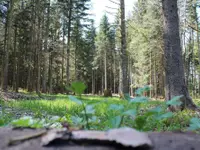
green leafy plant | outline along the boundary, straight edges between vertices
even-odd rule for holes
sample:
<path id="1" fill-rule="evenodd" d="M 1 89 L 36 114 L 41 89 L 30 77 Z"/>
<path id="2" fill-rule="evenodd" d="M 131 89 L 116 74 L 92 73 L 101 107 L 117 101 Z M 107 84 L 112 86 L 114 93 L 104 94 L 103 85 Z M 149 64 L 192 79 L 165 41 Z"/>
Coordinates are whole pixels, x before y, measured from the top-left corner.
<path id="1" fill-rule="evenodd" d="M 52 116 L 48 118 L 42 119 L 34 118 L 31 116 L 24 116 L 19 119 L 13 120 L 11 123 L 12 126 L 17 127 L 21 127 L 38 128 L 60 128 L 62 127 L 61 123 L 66 121 L 66 118 L 65 117 L 53 116 Z"/>
<path id="2" fill-rule="evenodd" d="M 83 93 L 87 87 L 83 82 L 77 81 L 76 82 L 72 82 L 71 85 L 72 86 L 67 88 L 67 89 L 73 92 L 79 96 L 81 96 L 82 93 L 83 95 Z"/>
<path id="3" fill-rule="evenodd" d="M 192 118 L 190 121 L 190 127 L 189 125 L 188 130 L 192 131 L 199 130 L 200 128 L 200 118 Z"/>
<path id="4" fill-rule="evenodd" d="M 145 87 L 140 88 L 137 90 L 136 91 L 137 97 L 133 98 L 130 98 L 129 94 L 125 94 L 125 97 L 129 104 L 131 105 L 135 105 L 135 109 L 133 109 L 125 110 L 124 106 L 122 105 L 115 105 L 111 104 L 109 108 L 109 110 L 117 112 L 117 116 L 111 118 L 110 120 L 112 127 L 113 128 L 117 128 L 121 127 L 124 122 L 124 118 L 127 117 L 131 117 L 134 121 L 134 128 L 138 129 L 139 130 L 145 130 L 145 127 L 149 119 L 152 119 L 156 121 L 157 122 L 173 117 L 173 113 L 171 112 L 166 112 L 168 105 L 175 106 L 179 106 L 181 105 L 181 101 L 180 100 L 181 96 L 177 96 L 172 99 L 172 100 L 165 102 L 164 107 L 157 107 L 152 109 L 148 109 L 144 112 L 141 112 L 141 108 L 142 104 L 147 103 L 149 102 L 149 98 L 142 95 L 144 94 L 144 93 L 149 91 L 151 87 L 147 86 L 143 86 Z"/>
<path id="5" fill-rule="evenodd" d="M 55 101 L 48 101 L 44 100 L 38 101 L 20 101 L 12 102 L 13 106 L 11 107 L 16 107 L 29 110 L 33 112 L 31 118 L 21 118 L 13 121 L 12 124 L 14 126 L 18 126 L 33 127 L 37 128 L 42 127 L 55 127 L 57 128 L 62 127 L 62 122 L 80 127 L 81 126 L 86 129 L 103 130 L 107 130 L 111 128 L 117 128 L 121 127 L 126 126 L 132 127 L 142 131 L 159 130 L 157 131 L 177 129 L 179 126 L 177 123 L 178 119 L 174 121 L 175 116 L 177 118 L 177 113 L 166 112 L 168 105 L 179 105 L 181 104 L 180 100 L 181 96 L 174 97 L 171 101 L 165 102 L 156 102 L 152 101 L 147 97 L 143 96 L 143 92 L 147 92 L 148 88 L 138 89 L 136 97 L 132 98 L 126 93 L 126 101 L 119 100 L 118 98 L 107 98 L 106 100 L 102 97 L 93 97 L 81 96 L 86 87 L 81 84 L 77 83 L 78 84 L 73 84 L 73 88 L 69 87 L 76 92 L 76 96 L 69 95 L 68 97 L 65 95 L 58 95 L 57 100 Z M 5 124 L 5 118 L 1 124 Z M 65 100 L 69 98 L 70 102 Z M 186 123 L 182 126 L 186 127 Z M 59 116 L 65 116 L 63 117 L 57 117 Z M 78 89 L 79 86 L 81 90 Z M 190 116 L 188 120 L 189 123 Z"/>
<path id="6" fill-rule="evenodd" d="M 73 82 L 69 88 L 68 89 L 74 92 L 80 97 L 78 98 L 76 97 L 71 95 L 70 94 L 69 99 L 74 102 L 78 105 L 81 105 L 83 110 L 83 111 L 80 113 L 84 115 L 84 119 L 81 118 L 76 116 L 77 117 L 73 116 L 72 117 L 72 121 L 76 124 L 80 124 L 85 125 L 87 129 L 90 129 L 90 127 L 89 123 L 97 120 L 93 118 L 96 118 L 96 116 L 94 116 L 95 112 L 95 104 L 90 104 L 86 105 L 83 101 L 81 97 L 81 96 L 85 90 L 86 89 L 86 85 L 82 82 Z"/>
<path id="7" fill-rule="evenodd" d="M 145 92 L 149 92 L 150 88 L 149 86 L 145 86 L 136 90 L 136 95 L 138 95 L 134 98 L 131 98 L 129 94 L 124 94 L 124 98 L 128 101 L 129 105 L 133 105 L 135 106 L 134 110 L 133 108 L 127 110 L 122 104 L 110 104 L 108 107 L 108 111 L 110 111 L 108 118 L 109 122 L 110 122 L 111 128 L 118 128 L 122 126 L 124 124 L 125 118 L 129 118 L 133 119 L 134 124 L 133 127 L 139 130 L 145 130 L 147 123 L 148 125 L 148 120 L 153 120 L 156 122 L 160 122 L 166 119 L 173 117 L 173 113 L 171 112 L 166 112 L 168 105 L 174 106 L 181 105 L 181 101 L 180 100 L 181 96 L 177 96 L 172 99 L 172 100 L 165 102 L 164 106 L 162 107 L 157 107 L 148 109 L 143 112 L 142 111 L 142 105 L 149 102 L 149 98 L 144 96 L 143 96 Z M 86 87 L 84 83 L 78 82 L 74 82 L 76 83 L 72 83 L 72 87 L 68 88 L 70 89 L 78 95 L 79 95 L 79 98 L 78 98 L 74 96 L 69 96 L 69 99 L 74 102 L 78 105 L 82 106 L 83 111 L 80 113 L 84 115 L 84 118 L 80 118 L 79 116 L 72 116 L 72 119 L 75 124 L 79 124 L 86 125 L 87 129 L 91 129 L 89 123 L 94 122 L 98 119 L 95 115 L 94 117 L 95 111 L 95 104 L 86 105 L 81 98 L 81 93 L 82 95 Z M 89 119 L 92 118 L 93 116 L 93 119 Z"/>

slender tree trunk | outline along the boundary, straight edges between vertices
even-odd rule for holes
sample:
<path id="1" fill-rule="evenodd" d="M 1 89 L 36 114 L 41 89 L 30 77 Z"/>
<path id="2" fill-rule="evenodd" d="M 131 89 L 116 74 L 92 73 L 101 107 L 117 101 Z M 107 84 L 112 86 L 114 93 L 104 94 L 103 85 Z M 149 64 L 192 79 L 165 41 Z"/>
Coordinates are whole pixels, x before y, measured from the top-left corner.
<path id="1" fill-rule="evenodd" d="M 48 1 L 47 12 L 47 20 L 45 30 L 46 28 L 45 35 L 44 50 L 44 59 L 43 63 L 44 61 L 43 68 L 44 66 L 43 70 L 43 74 L 42 87 L 42 92 L 45 93 L 47 92 L 47 82 L 48 66 L 48 41 L 49 31 L 50 15 L 50 0 Z"/>
<path id="2" fill-rule="evenodd" d="M 78 42 L 77 41 L 78 37 L 76 35 L 75 44 L 75 48 L 74 52 L 75 50 L 74 54 L 75 52 L 74 56 L 75 70 L 75 80 L 79 79 L 78 78 L 77 75 L 78 77 L 77 70 L 77 54 L 78 46 Z"/>
<path id="3" fill-rule="evenodd" d="M 95 92 L 95 70 L 92 70 L 92 93 L 94 96 Z"/>
<path id="4" fill-rule="evenodd" d="M 156 100 L 157 98 L 157 76 L 156 63 L 156 59 L 154 61 L 154 96 Z M 156 54 L 155 53 L 155 58 L 156 58 Z"/>
<path id="5" fill-rule="evenodd" d="M 196 109 L 196 105 L 193 102 L 189 94 L 187 87 L 185 83 L 184 70 L 182 57 L 179 33 L 179 20 L 178 15 L 177 0 L 162 0 L 163 11 L 164 17 L 164 44 L 165 64 L 166 80 L 165 85 L 166 91 L 165 96 L 166 100 L 169 100 L 176 96 L 178 96 L 182 95 L 182 96 L 181 100 L 183 104 L 180 109 L 187 107 L 192 109 Z M 176 110 L 176 108 L 175 107 L 171 107 L 170 106 L 171 110 Z"/>
<path id="6" fill-rule="evenodd" d="M 66 73 L 67 81 L 67 85 L 69 85 L 70 81 L 70 48 L 71 34 L 71 26 L 72 12 L 72 6 L 73 8 L 72 4 L 73 4 L 72 0 L 69 0 L 69 4 L 68 8 L 69 6 L 68 11 L 68 31 L 67 46 L 67 60 Z"/>
<path id="7" fill-rule="evenodd" d="M 17 28 L 15 25 L 14 32 L 14 46 L 13 44 L 14 50 L 14 57 L 13 72 L 13 92 L 16 88 L 16 81 L 17 67 Z"/>
<path id="8" fill-rule="evenodd" d="M 31 92 L 32 90 L 32 79 L 33 81 L 32 74 L 33 70 L 32 65 L 32 60 L 33 46 L 34 42 L 33 44 L 34 35 L 33 37 L 34 33 L 34 23 L 35 17 L 34 13 L 31 13 L 31 21 L 30 36 L 31 34 L 30 38 L 30 42 L 28 54 L 28 61 L 29 59 L 28 65 L 28 69 L 27 73 L 28 71 L 27 84 L 27 88 L 28 92 Z M 31 11 L 34 12 L 34 0 L 31 0 L 31 4 L 32 6 Z M 20 49 L 20 46 L 19 47 Z"/>
<path id="9" fill-rule="evenodd" d="M 41 20 L 39 16 L 38 21 L 38 26 L 37 41 L 37 86 L 36 84 L 37 88 L 36 86 L 37 91 L 36 89 L 37 94 L 40 94 L 40 81 L 41 77 L 40 79 L 41 74 L 40 59 L 42 45 L 40 44 L 43 44 L 39 41 L 41 41 Z M 39 2 L 38 0 L 38 4 L 39 6 Z"/>
<path id="10" fill-rule="evenodd" d="M 105 81 L 104 86 L 105 84 L 104 90 L 108 90 L 107 87 L 107 51 L 105 49 L 105 53 L 104 64 L 104 78 L 105 76 L 104 83 Z"/>
<path id="11" fill-rule="evenodd" d="M 52 91 L 52 69 L 53 57 L 51 53 L 50 52 L 49 59 L 49 73 L 48 77 L 49 87 L 49 92 L 51 95 Z"/>
<path id="12" fill-rule="evenodd" d="M 194 32 L 192 29 L 191 34 L 191 40 L 192 38 L 190 45 L 191 45 L 190 49 L 191 47 L 191 59 L 190 64 L 192 65 L 188 65 L 192 68 L 192 80 L 191 85 L 192 83 L 192 90 L 191 88 L 192 92 L 192 97 L 196 96 L 195 95 L 195 77 L 196 79 L 195 74 L 195 69 L 194 58 L 195 60 L 194 53 Z"/>
<path id="13" fill-rule="evenodd" d="M 116 93 L 116 59 L 115 61 L 116 57 L 116 53 L 114 51 L 114 68 L 113 75 L 114 73 L 113 78 L 113 88 L 114 88 L 113 92 Z"/>
<path id="14" fill-rule="evenodd" d="M 17 69 L 16 72 L 17 70 L 16 75 L 16 83 L 15 92 L 18 92 L 19 86 L 19 81 L 20 67 L 20 62 L 19 57 L 18 55 L 17 65 Z"/>
<path id="15" fill-rule="evenodd" d="M 101 90 L 101 94 L 103 94 L 104 88 L 105 90 L 104 85 L 104 77 L 102 72 L 102 76 L 101 79 L 102 77 Z"/>
<path id="16" fill-rule="evenodd" d="M 131 86 L 130 90 L 131 88 L 130 95 L 133 96 L 133 72 L 132 68 L 133 66 L 132 61 L 131 59 L 130 66 L 130 78 Z"/>
<path id="17" fill-rule="evenodd" d="M 152 86 L 152 51 L 150 51 L 150 86 Z M 152 89 L 150 89 L 150 98 L 152 98 Z"/>
<path id="18" fill-rule="evenodd" d="M 62 79 L 62 84 L 64 84 L 64 59 L 65 55 L 64 57 L 65 43 L 65 30 L 63 26 L 63 42 L 62 40 L 63 44 L 63 45 L 62 49 L 63 47 L 62 52 L 62 74 L 61 72 L 62 76 L 61 74 L 62 78 L 61 81 Z"/>

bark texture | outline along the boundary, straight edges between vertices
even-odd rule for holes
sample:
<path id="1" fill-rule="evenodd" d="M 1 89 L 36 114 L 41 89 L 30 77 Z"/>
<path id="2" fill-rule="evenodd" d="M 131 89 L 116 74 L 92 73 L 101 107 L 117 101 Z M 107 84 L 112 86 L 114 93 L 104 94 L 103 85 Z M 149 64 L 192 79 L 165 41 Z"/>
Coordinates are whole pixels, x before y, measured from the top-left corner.
<path id="1" fill-rule="evenodd" d="M 195 109 L 196 107 L 191 98 L 188 91 L 187 87 L 185 83 L 184 70 L 182 55 L 181 44 L 180 46 L 179 27 L 179 20 L 178 15 L 177 0 L 162 0 L 163 11 L 164 19 L 164 40 L 165 68 L 165 76 L 166 74 L 165 82 L 165 96 L 166 100 L 171 100 L 174 96 L 178 96 L 183 95 L 182 100 L 183 104 L 181 107 L 181 109 L 188 107 L 192 109 Z"/>
<path id="2" fill-rule="evenodd" d="M 128 58 L 126 50 L 126 34 L 125 17 L 125 4 L 124 0 L 120 0 L 120 4 L 121 18 L 121 56 L 120 73 L 120 83 L 121 81 L 120 86 L 120 92 L 124 94 L 125 93 L 129 93 L 128 75 Z"/>

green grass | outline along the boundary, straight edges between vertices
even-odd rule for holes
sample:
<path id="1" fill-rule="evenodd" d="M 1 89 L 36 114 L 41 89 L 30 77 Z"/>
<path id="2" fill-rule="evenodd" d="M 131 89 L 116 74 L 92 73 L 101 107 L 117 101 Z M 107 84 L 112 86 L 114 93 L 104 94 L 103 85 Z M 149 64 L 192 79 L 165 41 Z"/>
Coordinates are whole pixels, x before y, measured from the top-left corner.
<path id="1" fill-rule="evenodd" d="M 56 98 L 52 100 L 29 100 L 13 101 L 2 104 L 11 108 L 17 109 L 18 113 L 23 112 L 31 112 L 33 117 L 41 119 L 47 118 L 51 118 L 48 116 L 59 116 L 61 117 L 66 116 L 67 122 L 72 123 L 71 117 L 74 116 L 82 118 L 85 116 L 82 114 L 83 108 L 70 101 L 66 95 L 52 95 Z M 95 107 L 95 115 L 98 119 L 98 121 L 91 123 L 91 129 L 106 130 L 111 128 L 110 119 L 121 114 L 119 111 L 109 111 L 109 106 L 112 104 L 123 105 L 125 110 L 135 109 L 136 105 L 134 104 L 130 104 L 126 101 L 118 98 L 107 98 L 107 101 L 102 101 L 106 98 L 97 96 L 83 96 L 82 98 L 85 104 L 93 104 L 99 102 L 103 102 L 96 106 Z M 181 112 L 175 113 L 173 117 L 169 119 L 165 119 L 161 121 L 156 121 L 150 117 L 146 122 L 143 130 L 148 131 L 161 131 L 182 130 L 186 130 L 189 125 L 190 119 L 196 115 L 194 112 L 188 111 L 183 111 Z M 149 109 L 154 107 L 163 105 L 163 101 L 150 101 L 150 102 L 142 104 L 140 108 L 141 113 L 141 117 L 144 112 Z M 1 124 L 1 120 L 4 120 L 4 124 L 9 124 L 15 117 L 11 114 L 5 112 L 3 116 L 0 120 L 0 126 Z M 125 117 L 122 126 L 135 127 L 135 123 L 133 118 L 129 117 Z M 195 101 L 200 104 L 199 100 Z"/>

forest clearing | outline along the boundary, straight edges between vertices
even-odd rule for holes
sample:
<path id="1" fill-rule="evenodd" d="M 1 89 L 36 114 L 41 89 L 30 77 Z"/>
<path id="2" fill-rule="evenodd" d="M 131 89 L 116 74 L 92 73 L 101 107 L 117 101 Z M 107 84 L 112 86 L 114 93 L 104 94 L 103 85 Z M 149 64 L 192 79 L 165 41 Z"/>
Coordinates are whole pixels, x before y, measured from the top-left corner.
<path id="1" fill-rule="evenodd" d="M 84 146 L 92 146 L 88 149 L 110 149 L 122 148 L 145 150 L 164 150 L 168 148 L 173 149 L 191 150 L 198 149 L 200 141 L 200 45 L 199 31 L 200 0 L 104 0 L 100 1 L 94 0 L 0 0 L 0 142 L 0 149 L 23 149 L 32 148 L 53 150 L 59 147 L 73 149 L 85 149 Z M 78 147 L 70 147 L 71 143 Z"/>

